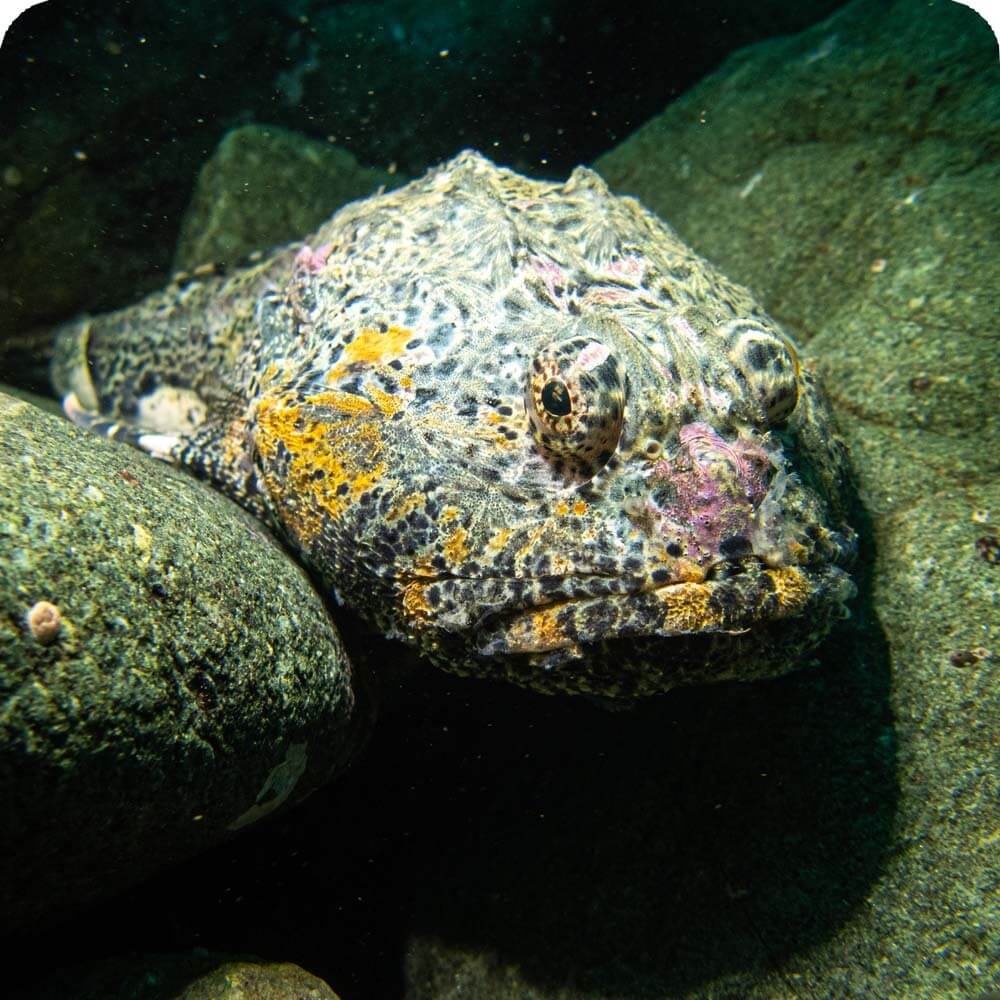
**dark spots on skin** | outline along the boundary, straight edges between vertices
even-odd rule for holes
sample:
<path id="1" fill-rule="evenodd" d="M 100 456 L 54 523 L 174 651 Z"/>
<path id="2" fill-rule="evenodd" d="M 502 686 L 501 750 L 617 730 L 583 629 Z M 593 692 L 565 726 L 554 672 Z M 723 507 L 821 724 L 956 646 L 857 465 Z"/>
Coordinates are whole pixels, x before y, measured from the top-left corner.
<path id="1" fill-rule="evenodd" d="M 669 555 L 675 558 L 681 557 L 683 551 L 680 545 L 676 542 L 671 542 L 667 544 L 666 549 Z"/>
<path id="2" fill-rule="evenodd" d="M 709 606 L 719 614 L 724 624 L 737 620 L 740 616 L 744 605 L 744 600 L 737 586 L 723 584 L 713 588 L 709 602 Z"/>
<path id="3" fill-rule="evenodd" d="M 427 342 L 431 347 L 440 349 L 449 343 L 454 333 L 454 323 L 442 323 L 435 327 Z M 409 348 L 412 342 L 406 346 Z"/>

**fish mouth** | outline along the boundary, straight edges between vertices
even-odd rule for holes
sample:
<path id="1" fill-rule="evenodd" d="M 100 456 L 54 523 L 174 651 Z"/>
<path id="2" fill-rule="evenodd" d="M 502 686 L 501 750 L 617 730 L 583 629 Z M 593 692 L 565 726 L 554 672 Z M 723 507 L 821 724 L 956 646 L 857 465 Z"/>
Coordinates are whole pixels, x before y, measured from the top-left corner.
<path id="1" fill-rule="evenodd" d="M 760 558 L 752 556 L 718 562 L 704 572 L 662 583 L 606 577 L 566 577 L 512 581 L 490 578 L 466 578 L 411 581 L 404 590 L 404 607 L 425 611 L 424 623 L 441 632 L 466 634 L 479 657 L 500 658 L 524 655 L 552 662 L 586 658 L 588 650 L 610 640 L 664 638 L 707 634 L 742 635 L 766 623 L 808 615 L 822 608 L 835 608 L 838 616 L 856 591 L 846 571 L 832 562 L 814 566 L 769 566 Z M 436 604 L 439 614 L 425 615 Z"/>
<path id="2" fill-rule="evenodd" d="M 794 566 L 770 567 L 755 559 L 727 567 L 728 573 L 699 581 L 689 580 L 668 583 L 645 590 L 552 602 L 521 611 L 492 622 L 478 633 L 478 653 L 485 656 L 552 653 L 561 650 L 572 656 L 582 656 L 586 647 L 608 639 L 651 637 L 667 638 L 706 633 L 741 635 L 766 622 L 801 616 L 813 605 L 834 601 L 842 605 L 855 591 L 848 575 L 834 566 L 818 572 Z"/>

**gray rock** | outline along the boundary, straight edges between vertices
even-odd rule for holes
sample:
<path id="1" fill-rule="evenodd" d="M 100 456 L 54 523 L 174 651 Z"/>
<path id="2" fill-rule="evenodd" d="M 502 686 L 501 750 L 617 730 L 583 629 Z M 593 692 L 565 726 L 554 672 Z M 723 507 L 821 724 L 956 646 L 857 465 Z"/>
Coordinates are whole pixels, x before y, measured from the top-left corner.
<path id="1" fill-rule="evenodd" d="M 663 704 L 658 750 L 643 707 L 615 762 L 624 773 L 614 782 L 597 767 L 581 767 L 585 782 L 535 799 L 534 822 L 513 820 L 477 848 L 489 870 L 469 857 L 442 865 L 427 893 L 408 952 L 409 997 L 569 998 L 595 995 L 715 997 L 854 996 L 933 998 L 983 995 L 1000 982 L 1000 894 L 996 869 L 996 733 L 1000 721 L 998 413 L 995 318 L 1000 304 L 1000 205 L 995 151 L 1000 133 L 1000 75 L 996 43 L 981 20 L 959 4 L 865 1 L 800 35 L 747 48 L 595 165 L 618 192 L 635 194 L 673 223 L 685 240 L 759 294 L 768 310 L 789 324 L 823 374 L 856 463 L 865 553 L 854 626 L 822 652 L 823 668 L 760 690 Z"/>
<path id="2" fill-rule="evenodd" d="M 185 214 L 174 261 L 175 270 L 188 270 L 210 262 L 235 263 L 253 251 L 263 251 L 309 234 L 345 203 L 374 193 L 379 187 L 392 188 L 404 183 L 408 178 L 382 170 L 361 167 L 350 152 L 277 127 L 245 126 L 227 133 L 200 172 L 192 200 Z"/>
<path id="3" fill-rule="evenodd" d="M 101 896 L 231 835 L 281 806 L 301 799 L 343 767 L 364 738 L 370 714 L 322 603 L 303 574 L 252 519 L 196 482 L 129 449 L 88 435 L 24 402 L 0 395 L 0 736 L 0 914 L 7 927 Z"/>

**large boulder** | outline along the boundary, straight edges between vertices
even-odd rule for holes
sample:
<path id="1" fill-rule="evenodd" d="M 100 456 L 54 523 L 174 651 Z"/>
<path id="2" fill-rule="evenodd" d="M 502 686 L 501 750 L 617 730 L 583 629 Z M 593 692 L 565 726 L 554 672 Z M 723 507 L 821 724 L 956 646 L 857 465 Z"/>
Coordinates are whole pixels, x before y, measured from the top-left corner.
<path id="1" fill-rule="evenodd" d="M 0 916 L 7 929 L 105 895 L 221 840 L 309 794 L 343 767 L 363 742 L 370 713 L 324 605 L 302 572 L 256 522 L 215 492 L 125 446 L 106 442 L 22 401 L 0 394 L 0 735 Z"/>

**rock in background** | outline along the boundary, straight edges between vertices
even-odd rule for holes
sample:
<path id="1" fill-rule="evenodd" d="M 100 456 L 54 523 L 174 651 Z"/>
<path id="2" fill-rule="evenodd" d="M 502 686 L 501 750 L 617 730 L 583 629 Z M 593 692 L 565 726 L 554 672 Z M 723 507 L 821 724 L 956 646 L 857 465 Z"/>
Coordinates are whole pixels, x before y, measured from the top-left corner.
<path id="1" fill-rule="evenodd" d="M 184 215 L 173 267 L 175 271 L 187 271 L 209 263 L 236 264 L 249 254 L 306 237 L 346 203 L 404 183 L 408 179 L 395 172 L 362 168 L 349 152 L 277 127 L 245 126 L 226 133 L 215 152 L 200 171 L 191 202 Z"/>
<path id="2" fill-rule="evenodd" d="M 250 956 L 229 956 L 212 954 L 202 951 L 184 955 L 154 954 L 102 961 L 68 969 L 52 977 L 44 976 L 17 994 L 20 1000 L 131 1000 L 339 1000 L 327 984 L 294 964 L 270 961 Z"/>
<path id="3" fill-rule="evenodd" d="M 221 496 L 131 448 L 101 440 L 22 401 L 0 394 L 0 719 L 0 918 L 6 931 L 106 895 L 244 829 L 286 803 L 299 801 L 344 767 L 364 739 L 370 716 L 324 606 L 303 573 L 252 519 Z"/>

